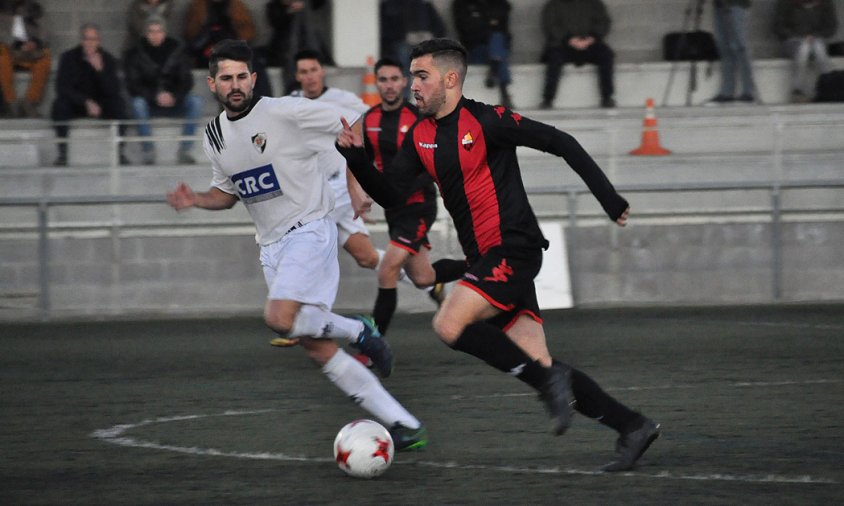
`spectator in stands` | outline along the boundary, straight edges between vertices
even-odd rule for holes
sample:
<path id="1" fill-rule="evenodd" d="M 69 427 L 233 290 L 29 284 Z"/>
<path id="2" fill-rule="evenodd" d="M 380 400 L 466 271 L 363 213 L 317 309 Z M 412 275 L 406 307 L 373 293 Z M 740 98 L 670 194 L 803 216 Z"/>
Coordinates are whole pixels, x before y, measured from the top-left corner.
<path id="1" fill-rule="evenodd" d="M 728 103 L 736 101 L 750 103 L 755 102 L 755 87 L 749 50 L 747 43 L 747 30 L 751 0 L 713 0 L 714 6 L 714 23 L 716 43 L 719 51 L 722 78 L 719 93 L 704 105 L 714 105 Z M 741 92 L 739 96 L 735 96 L 737 71 L 741 82 Z"/>
<path id="2" fill-rule="evenodd" d="M 541 108 L 546 110 L 552 108 L 564 64 L 571 63 L 580 66 L 587 63 L 594 64 L 598 67 L 599 88 L 601 97 L 601 107 L 608 108 L 615 107 L 614 92 L 614 53 L 604 40 L 610 29 L 611 21 L 603 0 L 548 0 L 543 7 L 541 25 L 546 40 L 543 55 L 546 69 Z"/>
<path id="3" fill-rule="evenodd" d="M 400 62 L 405 73 L 409 76 L 410 51 L 413 46 L 424 40 L 446 36 L 446 27 L 440 15 L 434 6 L 427 0 L 382 0 L 380 7 L 380 12 L 381 56 L 390 58 Z M 409 94 L 410 87 L 406 87 L 405 92 Z"/>
<path id="4" fill-rule="evenodd" d="M 80 29 L 81 44 L 61 54 L 55 83 L 56 89 L 56 98 L 52 105 L 51 118 L 58 123 L 54 126 L 57 136 L 63 141 L 58 144 L 58 156 L 54 162 L 55 166 L 64 166 L 68 164 L 66 139 L 68 135 L 69 126 L 65 122 L 75 118 L 94 118 L 116 120 L 126 120 L 128 115 L 121 90 L 121 84 L 118 75 L 119 64 L 116 58 L 101 47 L 101 31 L 98 25 L 91 23 L 84 23 Z M 121 142 L 118 147 L 120 164 L 129 164 Z M 121 124 L 119 129 L 122 136 L 125 132 L 125 125 Z"/>
<path id="5" fill-rule="evenodd" d="M 207 69 L 211 48 L 218 42 L 225 39 L 243 40 L 252 45 L 256 35 L 255 24 L 249 8 L 243 0 L 192 0 L 185 16 L 184 39 L 193 57 L 193 64 L 195 68 Z M 265 59 L 256 55 L 253 61 L 252 71 L 257 74 L 252 98 L 257 101 L 261 96 L 273 96 L 272 87 L 267 73 Z"/>
<path id="6" fill-rule="evenodd" d="M 46 26 L 43 22 L 43 9 L 38 2 L 27 0 L 3 0 L 0 4 L 0 87 L 2 87 L 3 100 L 0 106 L 0 116 L 39 117 L 38 107 L 44 98 L 44 92 L 50 76 L 51 64 L 51 54 L 48 46 Z M 18 102 L 14 81 L 14 72 L 17 69 L 30 71 L 31 77 L 25 97 Z"/>
<path id="7" fill-rule="evenodd" d="M 183 136 L 190 137 L 194 135 L 197 120 L 202 114 L 203 103 L 200 97 L 189 93 L 194 83 L 189 56 L 180 42 L 167 35 L 166 24 L 162 17 L 153 16 L 146 21 L 145 37 L 127 52 L 124 58 L 124 70 L 126 85 L 130 97 L 133 117 L 141 122 L 138 126 L 138 133 L 142 136 L 149 136 L 151 132 L 149 121 L 150 117 L 162 116 L 184 118 L 185 122 L 182 131 Z M 190 152 L 194 142 L 190 140 L 182 140 L 180 144 L 177 157 L 179 164 L 192 164 L 196 163 Z M 145 141 L 142 146 L 143 150 L 143 163 L 148 165 L 156 164 L 156 156 L 153 142 Z"/>
<path id="8" fill-rule="evenodd" d="M 512 80 L 509 65 L 510 48 L 509 15 L 512 5 L 506 0 L 454 0 L 452 6 L 455 25 L 460 41 L 468 51 L 468 62 L 472 64 L 485 63 L 489 65 L 484 84 L 491 89 L 498 83 L 500 94 L 500 103 L 509 108 L 513 107 L 508 87 Z"/>
<path id="9" fill-rule="evenodd" d="M 172 17 L 174 1 L 168 0 L 133 0 L 128 7 L 127 16 L 127 40 L 125 45 L 125 49 L 129 49 L 140 42 L 146 36 L 146 22 L 148 18 L 155 16 L 163 19 L 168 26 L 172 26 Z"/>
<path id="10" fill-rule="evenodd" d="M 284 95 L 289 94 L 297 87 L 296 76 L 296 66 L 293 55 L 302 50 L 316 50 L 325 56 L 326 64 L 332 65 L 333 61 L 329 56 L 328 48 L 316 21 L 314 13 L 325 7 L 326 0 L 271 0 L 266 5 L 266 15 L 273 32 L 270 42 L 264 49 L 267 65 L 277 66 L 283 69 Z"/>
<path id="11" fill-rule="evenodd" d="M 241 0 L 192 0 L 185 17 L 184 41 L 189 45 L 194 57 L 194 64 L 196 68 L 207 68 L 209 55 L 212 47 L 218 42 L 225 39 L 243 40 L 250 44 L 255 40 L 256 31 L 254 21 L 248 6 Z"/>
<path id="12" fill-rule="evenodd" d="M 838 28 L 836 9 L 831 0 L 778 0 L 775 9 L 774 32 L 783 43 L 785 53 L 793 61 L 792 86 L 792 102 L 803 103 L 810 101 L 813 86 L 808 77 L 808 69 L 809 61 L 813 56 L 818 73 L 823 74 L 832 70 L 827 49 L 827 39 L 834 36 Z"/>

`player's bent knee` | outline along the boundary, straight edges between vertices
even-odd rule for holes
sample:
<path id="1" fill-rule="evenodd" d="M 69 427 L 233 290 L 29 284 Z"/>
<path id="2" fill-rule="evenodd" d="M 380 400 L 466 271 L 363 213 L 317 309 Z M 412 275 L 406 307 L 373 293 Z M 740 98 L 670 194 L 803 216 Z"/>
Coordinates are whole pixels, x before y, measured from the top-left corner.
<path id="1" fill-rule="evenodd" d="M 334 355 L 337 352 L 338 348 L 337 344 L 331 339 L 325 339 L 303 338 L 301 344 L 306 351 L 307 356 L 320 366 L 324 366 Z"/>
<path id="2" fill-rule="evenodd" d="M 433 323 L 433 328 L 438 337 L 446 344 L 452 347 L 462 333 L 464 326 L 443 315 L 440 311 L 435 317 Z"/>
<path id="3" fill-rule="evenodd" d="M 271 329 L 281 335 L 287 335 L 292 330 L 293 324 L 293 318 L 286 315 L 270 314 L 265 314 L 265 324 Z"/>

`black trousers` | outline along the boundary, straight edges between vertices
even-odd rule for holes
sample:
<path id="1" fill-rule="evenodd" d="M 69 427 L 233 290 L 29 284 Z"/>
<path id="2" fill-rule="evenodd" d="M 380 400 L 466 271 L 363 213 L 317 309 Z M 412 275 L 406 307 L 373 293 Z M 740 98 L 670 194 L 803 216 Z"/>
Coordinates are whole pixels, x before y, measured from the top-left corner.
<path id="1" fill-rule="evenodd" d="M 65 123 L 73 119 L 87 117 L 87 111 L 84 104 L 80 106 L 65 98 L 57 97 L 52 105 L 51 114 L 51 119 L 56 122 Z M 121 96 L 102 98 L 98 102 L 102 110 L 100 119 L 113 120 L 124 120 L 129 118 L 127 107 L 125 102 Z M 63 138 L 68 137 L 69 126 L 65 124 L 53 126 L 57 136 Z M 126 126 L 122 124 L 119 126 L 121 135 L 125 134 Z"/>
<path id="2" fill-rule="evenodd" d="M 614 93 L 614 53 L 610 47 L 602 41 L 597 41 L 584 50 L 577 50 L 568 45 L 563 46 L 549 47 L 545 49 L 546 72 L 543 93 L 543 100 L 550 103 L 554 100 L 562 73 L 563 65 L 570 63 L 580 66 L 584 64 L 595 64 L 598 68 L 599 87 L 602 100 L 612 97 Z"/>

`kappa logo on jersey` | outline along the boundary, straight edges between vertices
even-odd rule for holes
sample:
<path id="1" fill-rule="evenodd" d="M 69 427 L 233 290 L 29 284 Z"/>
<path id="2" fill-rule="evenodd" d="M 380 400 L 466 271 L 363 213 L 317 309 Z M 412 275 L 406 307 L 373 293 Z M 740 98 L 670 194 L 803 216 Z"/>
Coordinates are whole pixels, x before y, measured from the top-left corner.
<path id="1" fill-rule="evenodd" d="M 471 132 L 467 132 L 463 137 L 461 141 L 461 144 L 463 148 L 467 151 L 471 151 L 471 150 L 474 146 L 474 140 L 471 134 Z"/>
<path id="2" fill-rule="evenodd" d="M 509 278 L 514 272 L 512 267 L 508 265 L 506 259 L 502 259 L 501 263 L 497 266 L 492 269 L 492 275 L 484 278 L 485 281 L 502 282 L 507 282 Z"/>
<path id="3" fill-rule="evenodd" d="M 253 146 L 259 153 L 263 154 L 265 150 L 267 142 L 267 134 L 262 132 L 258 133 L 251 137 L 252 142 Z"/>
<path id="4" fill-rule="evenodd" d="M 421 141 L 420 140 L 418 144 L 421 148 L 426 149 L 435 149 L 438 147 L 436 143 L 425 143 Z"/>
<path id="5" fill-rule="evenodd" d="M 249 204 L 261 202 L 284 194 L 271 164 L 263 166 L 233 175 L 231 179 L 238 191 L 240 198 L 244 203 Z"/>

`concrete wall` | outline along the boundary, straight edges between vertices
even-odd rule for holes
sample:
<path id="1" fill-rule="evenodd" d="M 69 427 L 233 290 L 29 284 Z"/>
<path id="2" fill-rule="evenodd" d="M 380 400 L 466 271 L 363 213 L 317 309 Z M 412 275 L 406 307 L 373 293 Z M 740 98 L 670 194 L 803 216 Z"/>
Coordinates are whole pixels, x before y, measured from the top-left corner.
<path id="1" fill-rule="evenodd" d="M 252 234 L 216 235 L 209 231 L 207 235 L 152 235 L 136 232 L 116 238 L 100 235 L 51 238 L 50 244 L 50 314 L 54 317 L 73 316 L 104 317 L 116 315 L 246 313 L 259 315 L 267 291 L 256 259 L 257 251 Z M 567 230 L 573 295 L 576 305 L 709 304 L 768 302 L 775 301 L 771 227 L 769 223 L 738 222 L 676 225 L 637 225 L 621 230 L 609 224 Z M 844 270 L 839 259 L 844 238 L 844 222 L 808 221 L 783 224 L 782 237 L 781 301 L 844 300 Z M 9 239 L 0 239 L 0 256 L 5 260 L 0 268 L 0 319 L 38 318 L 37 241 L 32 237 Z M 377 286 L 374 273 L 357 268 L 345 253 L 341 253 L 342 283 L 335 308 L 343 312 L 370 312 Z M 423 292 L 401 283 L 399 311 L 431 311 L 435 308 Z M 433 237 L 435 257 L 457 253 L 441 228 Z M 376 243 L 384 244 L 383 230 L 373 233 Z M 561 254 L 549 249 L 546 259 Z"/>

